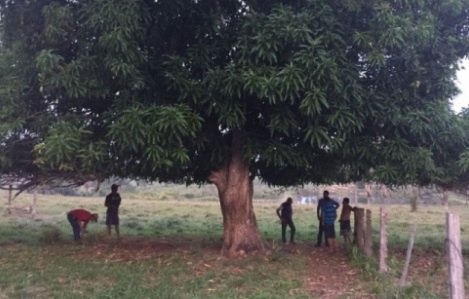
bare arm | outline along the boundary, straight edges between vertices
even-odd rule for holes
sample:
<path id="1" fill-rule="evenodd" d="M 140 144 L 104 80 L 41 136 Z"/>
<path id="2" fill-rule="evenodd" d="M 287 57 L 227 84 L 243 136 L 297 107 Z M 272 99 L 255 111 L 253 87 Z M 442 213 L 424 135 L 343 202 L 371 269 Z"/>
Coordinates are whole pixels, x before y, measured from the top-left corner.
<path id="1" fill-rule="evenodd" d="M 334 201 L 333 202 L 335 207 L 337 210 L 340 206 L 340 204 L 338 202 Z"/>
<path id="2" fill-rule="evenodd" d="M 81 234 L 86 233 L 87 222 L 85 221 L 80 221 L 79 225 L 80 229 L 80 232 Z"/>
<path id="3" fill-rule="evenodd" d="M 280 211 L 282 210 L 282 206 L 281 205 L 278 209 L 277 207 L 276 214 L 277 214 L 280 219 L 281 217 Z"/>

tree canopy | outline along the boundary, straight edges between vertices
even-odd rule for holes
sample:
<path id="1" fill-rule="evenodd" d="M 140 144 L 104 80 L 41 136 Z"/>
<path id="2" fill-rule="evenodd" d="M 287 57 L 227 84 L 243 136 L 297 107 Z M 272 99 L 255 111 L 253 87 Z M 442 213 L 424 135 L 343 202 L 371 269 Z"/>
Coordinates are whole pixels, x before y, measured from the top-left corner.
<path id="1" fill-rule="evenodd" d="M 357 1 L 251 1 L 99 1 L 33 1 L 27 2 L 3 1 L 2 90 L 3 145 L 8 149 L 1 158 L 4 167 L 26 161 L 25 170 L 38 166 L 59 171 L 90 173 L 105 177 L 112 174 L 162 180 L 180 180 L 188 182 L 204 182 L 211 171 L 223 164 L 230 152 L 230 133 L 235 129 L 243 132 L 243 152 L 253 174 L 268 183 L 279 185 L 360 179 L 374 166 L 376 178 L 391 183 L 413 179 L 418 171 L 432 166 L 432 146 L 435 135 L 448 133 L 438 128 L 442 121 L 429 121 L 448 116 L 448 99 L 457 93 L 453 82 L 457 60 L 467 54 L 467 4 L 463 1 L 373 1 L 369 2 Z M 30 157 L 34 145 L 37 159 Z"/>

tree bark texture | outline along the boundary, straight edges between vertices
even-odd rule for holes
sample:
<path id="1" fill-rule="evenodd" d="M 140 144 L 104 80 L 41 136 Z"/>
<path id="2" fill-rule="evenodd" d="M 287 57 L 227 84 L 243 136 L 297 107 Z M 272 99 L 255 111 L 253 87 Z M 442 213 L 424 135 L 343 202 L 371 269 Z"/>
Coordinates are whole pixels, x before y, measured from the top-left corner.
<path id="1" fill-rule="evenodd" d="M 224 232 L 224 237 L 222 249 L 222 254 L 229 257 L 243 256 L 248 253 L 264 251 L 264 246 L 260 237 L 253 206 L 253 183 L 250 175 L 248 163 L 242 158 L 241 151 L 241 142 L 239 134 L 235 132 L 233 135 L 233 140 L 231 158 L 228 164 L 215 172 L 214 170 L 208 179 L 217 186 L 223 218 Z"/>

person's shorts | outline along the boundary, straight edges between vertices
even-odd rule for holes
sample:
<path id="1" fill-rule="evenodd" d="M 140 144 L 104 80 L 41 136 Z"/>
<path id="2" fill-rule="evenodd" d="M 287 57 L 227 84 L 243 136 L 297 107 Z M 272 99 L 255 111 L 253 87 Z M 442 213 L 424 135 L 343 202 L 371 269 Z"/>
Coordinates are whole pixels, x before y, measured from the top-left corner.
<path id="1" fill-rule="evenodd" d="M 350 220 L 340 220 L 340 233 L 342 236 L 349 235 L 351 231 L 351 227 Z"/>
<path id="2" fill-rule="evenodd" d="M 335 229 L 334 224 L 325 224 L 324 227 L 324 233 L 326 238 L 328 239 L 332 239 L 336 237 L 335 234 Z"/>
<path id="3" fill-rule="evenodd" d="M 106 225 L 119 225 L 119 220 L 118 211 L 107 211 L 106 216 Z"/>

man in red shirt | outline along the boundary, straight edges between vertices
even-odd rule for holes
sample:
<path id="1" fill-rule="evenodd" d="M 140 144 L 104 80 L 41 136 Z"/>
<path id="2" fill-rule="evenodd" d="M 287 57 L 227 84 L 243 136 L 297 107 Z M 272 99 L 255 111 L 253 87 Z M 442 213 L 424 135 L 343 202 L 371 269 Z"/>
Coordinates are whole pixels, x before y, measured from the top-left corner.
<path id="1" fill-rule="evenodd" d="M 96 222 L 97 222 L 98 218 L 98 214 L 93 214 L 88 211 L 84 209 L 75 209 L 67 213 L 67 218 L 71 225 L 73 230 L 74 240 L 76 241 L 80 241 L 81 237 L 81 233 L 85 233 L 86 232 L 86 228 L 89 221 Z"/>

